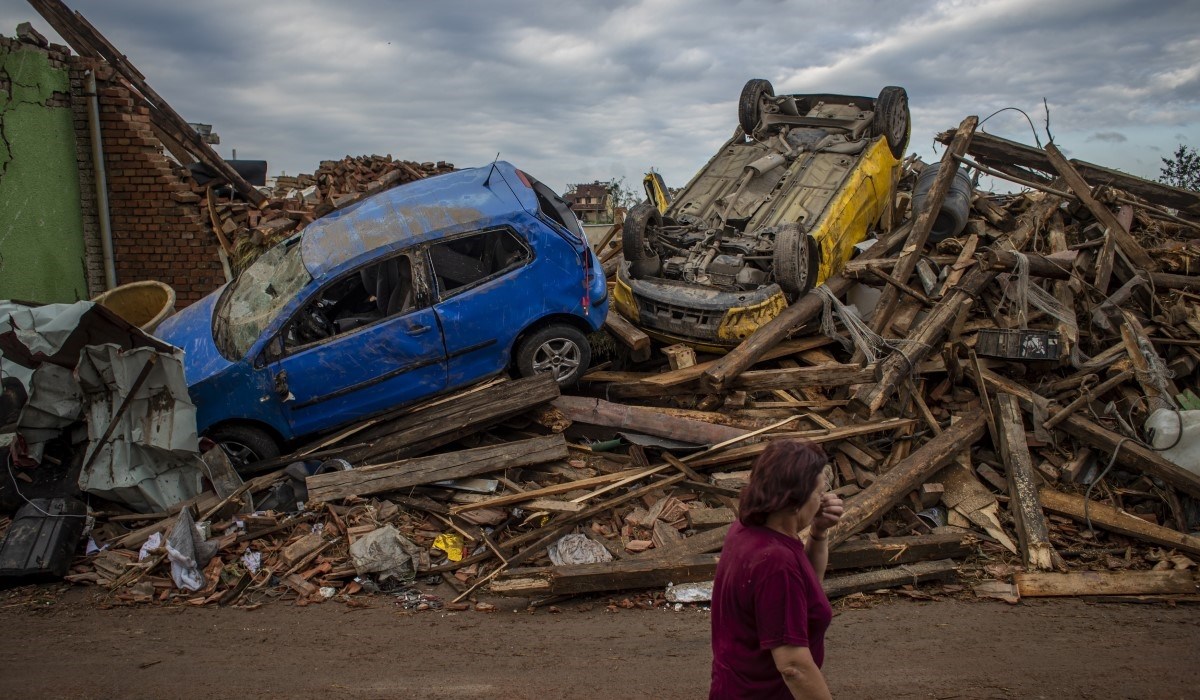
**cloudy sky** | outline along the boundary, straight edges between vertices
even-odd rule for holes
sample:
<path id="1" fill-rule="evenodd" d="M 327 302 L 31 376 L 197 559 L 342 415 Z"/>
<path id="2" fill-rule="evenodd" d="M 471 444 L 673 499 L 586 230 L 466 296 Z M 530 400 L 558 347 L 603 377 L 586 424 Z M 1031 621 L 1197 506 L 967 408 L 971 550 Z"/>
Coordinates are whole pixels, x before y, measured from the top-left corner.
<path id="1" fill-rule="evenodd" d="M 1009 106 L 1026 111 L 1034 124 L 1010 109 L 988 120 L 983 130 L 1032 144 L 1034 127 L 1045 144 L 1043 97 L 1050 103 L 1050 132 L 1069 155 L 1156 179 L 1161 160 L 1182 143 L 1200 147 L 1200 9 L 1194 0 L 840 0 L 630 0 L 625 2 L 320 0 L 210 0 L 199 2 L 148 0 L 69 0 L 147 76 L 149 83 L 189 121 L 212 123 L 221 137 L 221 155 L 268 160 L 271 174 L 312 172 L 321 160 L 352 154 L 388 154 L 410 160 L 447 160 L 460 167 L 485 164 L 498 154 L 561 191 L 567 183 L 623 178 L 634 186 L 651 166 L 672 186 L 681 186 L 735 130 L 737 97 L 747 78 L 768 78 L 781 93 L 832 92 L 873 96 L 886 84 L 906 87 L 914 116 L 911 149 L 929 161 L 938 157 L 932 137 L 972 114 L 984 117 Z M 11 35 L 23 20 L 58 39 L 24 0 L 0 0 L 0 31 Z"/>

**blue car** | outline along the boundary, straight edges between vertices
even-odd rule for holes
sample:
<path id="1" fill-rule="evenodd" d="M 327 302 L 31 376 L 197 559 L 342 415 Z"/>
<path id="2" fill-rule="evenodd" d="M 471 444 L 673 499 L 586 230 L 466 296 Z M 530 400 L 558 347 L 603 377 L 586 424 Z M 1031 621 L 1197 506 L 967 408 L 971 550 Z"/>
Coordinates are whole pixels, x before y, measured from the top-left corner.
<path id="1" fill-rule="evenodd" d="M 212 438 L 243 464 L 278 455 L 283 443 L 324 431 L 511 370 L 522 376 L 551 372 L 564 387 L 577 381 L 591 361 L 586 334 L 601 328 L 608 302 L 604 273 L 575 216 L 550 188 L 504 161 L 487 167 L 463 170 L 410 183 L 381 193 L 312 222 L 304 231 L 268 250 L 232 282 L 162 323 L 156 335 L 185 350 L 185 371 L 201 434 Z"/>

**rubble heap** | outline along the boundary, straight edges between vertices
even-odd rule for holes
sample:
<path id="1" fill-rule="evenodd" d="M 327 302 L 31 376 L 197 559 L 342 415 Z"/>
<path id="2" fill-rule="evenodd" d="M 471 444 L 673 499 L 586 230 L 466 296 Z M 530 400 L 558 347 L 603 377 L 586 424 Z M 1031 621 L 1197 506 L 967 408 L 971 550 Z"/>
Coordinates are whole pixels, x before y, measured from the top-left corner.
<path id="1" fill-rule="evenodd" d="M 249 203 L 227 188 L 220 187 L 219 183 L 193 184 L 192 188 L 200 197 L 201 218 L 212 230 L 213 239 L 218 241 L 222 251 L 231 260 L 234 274 L 241 271 L 262 252 L 281 240 L 301 230 L 315 219 L 393 187 L 454 170 L 453 166 L 443 161 L 419 163 L 394 159 L 390 156 L 370 155 L 323 161 L 315 174 L 279 177 L 269 194 L 259 206 Z"/>
<path id="2" fill-rule="evenodd" d="M 618 359 L 592 368 L 577 395 L 562 395 L 550 378 L 500 379 L 368 421 L 243 470 L 254 477 L 224 496 L 209 492 L 166 513 L 102 513 L 90 539 L 101 551 L 78 559 L 68 580 L 102 585 L 114 600 L 256 605 L 276 596 L 303 604 L 335 598 L 357 606 L 367 594 L 392 593 L 408 608 L 459 607 L 478 590 L 551 602 L 573 595 L 673 586 L 649 604 L 701 600 L 715 565 L 750 465 L 771 439 L 802 438 L 820 444 L 830 457 L 829 486 L 848 501 L 846 515 L 831 534 L 830 597 L 886 588 L 941 581 L 941 591 L 965 590 L 1009 600 L 1042 595 L 1179 596 L 1195 594 L 1194 556 L 1200 555 L 1197 367 L 1200 363 L 1200 275 L 1192 274 L 1200 249 L 1190 207 L 1198 196 L 1140 180 L 1122 189 L 1062 157 L 1053 145 L 1037 150 L 1045 161 L 976 155 L 991 139 L 975 133 L 973 117 L 954 133 L 942 164 L 947 182 L 958 163 L 1022 180 L 1030 190 L 1016 195 L 975 194 L 964 233 L 927 247 L 931 219 L 947 189 L 935 181 L 929 206 L 881 238 L 823 287 L 838 297 L 882 289 L 863 323 L 850 320 L 851 310 L 815 289 L 723 358 L 706 357 L 685 346 L 668 346 L 654 359 L 649 338 L 613 312 L 608 327 L 622 350 Z M 163 536 L 177 532 L 216 549 L 215 557 L 194 563 L 202 583 L 184 593 L 171 578 Z M 420 585 L 444 580 L 458 592 L 449 604 Z M 893 220 L 901 221 L 908 195 L 900 193 Z"/>

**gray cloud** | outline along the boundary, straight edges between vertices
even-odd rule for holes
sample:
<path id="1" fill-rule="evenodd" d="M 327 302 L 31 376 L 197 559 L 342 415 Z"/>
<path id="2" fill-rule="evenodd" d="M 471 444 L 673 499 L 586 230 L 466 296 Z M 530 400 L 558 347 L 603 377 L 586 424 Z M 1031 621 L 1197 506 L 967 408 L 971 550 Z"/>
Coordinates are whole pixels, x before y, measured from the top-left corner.
<path id="1" fill-rule="evenodd" d="M 1088 143 L 1098 141 L 1112 143 L 1123 143 L 1128 141 L 1127 137 L 1123 134 L 1118 132 L 1096 132 L 1087 138 Z"/>
<path id="2" fill-rule="evenodd" d="M 212 123 L 222 137 L 221 154 L 269 160 L 273 172 L 312 172 L 322 159 L 376 152 L 417 160 L 446 159 L 462 167 L 487 163 L 498 153 L 560 190 L 567 183 L 624 176 L 632 182 L 653 165 L 672 186 L 681 186 L 735 129 L 737 96 L 747 78 L 769 78 L 780 92 L 833 92 L 874 95 L 886 84 L 907 88 L 914 116 L 912 149 L 930 159 L 932 137 L 972 113 L 984 117 L 1010 105 L 1029 113 L 1001 112 L 982 128 L 1032 144 L 1034 128 L 1046 142 L 1043 96 L 1048 101 L 1055 140 L 1079 157 L 1155 178 L 1158 169 L 1144 151 L 1200 141 L 1200 18 L 1185 1 L 1085 0 L 952 0 L 904 3 L 858 0 L 834 3 L 794 0 L 636 0 L 598 5 L 553 2 L 399 3 L 380 0 L 165 3 L 148 0 L 76 0 L 70 3 L 110 38 L 187 119 Z M 29 20 L 46 33 L 47 24 L 21 0 L 0 0 L 0 31 Z M 1123 134 L 1128 141 L 1115 142 L 1104 135 Z"/>

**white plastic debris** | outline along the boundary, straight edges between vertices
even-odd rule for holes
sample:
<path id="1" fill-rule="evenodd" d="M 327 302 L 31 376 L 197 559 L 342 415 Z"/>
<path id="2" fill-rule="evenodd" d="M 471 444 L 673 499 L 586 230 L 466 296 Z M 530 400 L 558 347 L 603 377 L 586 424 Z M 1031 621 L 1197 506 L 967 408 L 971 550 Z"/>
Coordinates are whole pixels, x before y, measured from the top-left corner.
<path id="1" fill-rule="evenodd" d="M 568 534 L 547 548 L 547 553 L 552 563 L 557 566 L 598 563 L 612 561 L 612 555 L 603 545 L 583 534 Z"/>
<path id="2" fill-rule="evenodd" d="M 699 582 L 669 585 L 666 590 L 665 595 L 667 601 L 673 603 L 687 603 L 712 601 L 713 581 Z"/>
<path id="3" fill-rule="evenodd" d="M 155 532 L 144 542 L 139 552 L 138 561 L 144 561 L 153 551 L 162 548 L 162 534 L 159 532 Z"/>
<path id="4" fill-rule="evenodd" d="M 252 550 L 247 550 L 241 558 L 241 561 L 248 571 L 253 574 L 258 572 L 261 566 L 261 560 L 262 556 L 260 552 Z"/>

